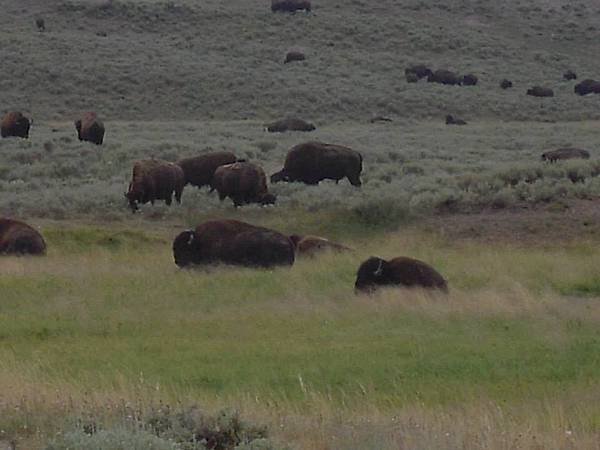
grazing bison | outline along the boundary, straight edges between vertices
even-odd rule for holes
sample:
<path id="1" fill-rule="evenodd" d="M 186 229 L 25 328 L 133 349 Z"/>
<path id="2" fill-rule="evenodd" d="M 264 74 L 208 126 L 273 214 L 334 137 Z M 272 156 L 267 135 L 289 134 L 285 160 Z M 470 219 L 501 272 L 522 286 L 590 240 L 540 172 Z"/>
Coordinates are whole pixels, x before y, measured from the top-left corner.
<path id="1" fill-rule="evenodd" d="M 25 255 L 23 254 L 42 255 L 46 253 L 46 244 L 43 238 L 39 232 L 25 223 L 13 219 L 0 218 L 0 254 Z"/>
<path id="2" fill-rule="evenodd" d="M 590 159 L 590 153 L 585 150 L 577 148 L 572 148 L 568 147 L 546 152 L 541 155 L 541 159 L 547 161 L 554 162 L 558 160 L 575 159 Z"/>
<path id="3" fill-rule="evenodd" d="M 194 230 L 190 230 L 180 233 L 173 242 L 173 251 L 175 264 L 180 267 L 185 267 L 193 265 L 204 265 L 221 263 L 254 267 L 271 267 L 279 265 L 288 266 L 293 265 L 295 259 L 294 246 L 290 239 L 286 236 L 273 230 L 252 225 L 244 222 L 233 220 L 213 220 L 201 224 Z"/>
<path id="4" fill-rule="evenodd" d="M 407 72 L 409 73 L 405 73 L 405 77 L 407 82 L 410 83 L 414 83 L 418 82 L 420 78 L 419 77 L 416 73 L 412 72 Z"/>
<path id="5" fill-rule="evenodd" d="M 473 86 L 477 85 L 478 81 L 478 77 L 476 75 L 472 74 L 465 74 L 461 79 L 461 84 L 464 86 Z"/>
<path id="6" fill-rule="evenodd" d="M 376 115 L 370 119 L 370 123 L 387 122 L 391 122 L 394 120 L 389 117 L 384 116 L 380 115 Z"/>
<path id="7" fill-rule="evenodd" d="M 409 75 L 412 74 L 416 76 L 417 80 L 423 78 L 430 76 L 432 72 L 428 67 L 422 64 L 418 64 L 420 65 L 414 65 L 409 67 L 405 69 L 405 74 L 407 77 L 407 81 Z"/>
<path id="8" fill-rule="evenodd" d="M 0 134 L 2 138 L 11 137 L 18 137 L 27 139 L 29 136 L 29 132 L 31 124 L 30 120 L 20 112 L 13 111 L 5 114 L 0 123 Z"/>
<path id="9" fill-rule="evenodd" d="M 309 236 L 291 235 L 289 239 L 293 242 L 297 255 L 312 256 L 318 253 L 326 251 L 342 252 L 351 250 L 351 249 L 343 245 L 331 241 L 325 238 L 316 236 Z"/>
<path id="10" fill-rule="evenodd" d="M 500 84 L 500 87 L 503 89 L 508 89 L 513 87 L 513 82 L 507 79 L 503 79 Z"/>
<path id="11" fill-rule="evenodd" d="M 417 287 L 437 289 L 447 292 L 448 289 L 446 280 L 432 267 L 421 261 L 406 257 L 398 257 L 388 261 L 375 257 L 371 257 L 362 263 L 358 269 L 355 287 L 356 291 L 371 292 L 375 290 L 380 286 L 388 286 Z"/>
<path id="12" fill-rule="evenodd" d="M 103 142 L 105 131 L 104 124 L 98 118 L 96 112 L 86 112 L 81 118 L 74 122 L 77 131 L 78 139 L 81 141 L 85 141 L 93 143 L 100 146 Z"/>
<path id="13" fill-rule="evenodd" d="M 571 70 L 567 70 L 563 75 L 564 80 L 570 81 L 571 80 L 576 80 L 577 78 L 577 74 Z"/>
<path id="14" fill-rule="evenodd" d="M 266 130 L 270 132 L 301 131 L 306 132 L 314 131 L 316 129 L 314 125 L 305 121 L 301 119 L 295 118 L 288 118 L 280 120 L 265 125 Z"/>
<path id="15" fill-rule="evenodd" d="M 534 86 L 533 87 L 527 90 L 526 95 L 530 96 L 539 97 L 553 97 L 554 93 L 552 89 L 546 87 Z"/>
<path id="16" fill-rule="evenodd" d="M 446 118 L 446 124 L 449 125 L 465 125 L 467 124 L 464 120 L 455 118 L 451 115 L 447 115 Z"/>
<path id="17" fill-rule="evenodd" d="M 311 2 L 308 0 L 272 0 L 271 10 L 274 12 L 294 12 L 299 10 L 311 11 Z"/>
<path id="18" fill-rule="evenodd" d="M 224 165 L 217 168 L 214 174 L 211 184 L 211 192 L 217 190 L 221 201 L 228 197 L 232 199 L 235 207 L 250 203 L 271 204 L 275 203 L 276 197 L 268 192 L 266 181 L 266 175 L 261 167 L 251 163 L 245 162 L 238 162 L 232 164 Z"/>
<path id="19" fill-rule="evenodd" d="M 434 82 L 446 85 L 460 85 L 462 81 L 460 76 L 453 72 L 446 70 L 437 70 L 429 75 L 427 79 L 428 82 Z"/>
<path id="20" fill-rule="evenodd" d="M 592 79 L 586 79 L 574 86 L 574 92 L 579 95 L 582 96 L 589 94 L 594 93 L 600 94 L 600 82 Z"/>
<path id="21" fill-rule="evenodd" d="M 233 153 L 225 151 L 213 152 L 198 156 L 179 160 L 176 164 L 182 168 L 185 178 L 185 184 L 190 184 L 197 187 L 210 186 L 215 170 L 220 166 L 234 163 L 238 161 L 236 157 Z"/>
<path id="22" fill-rule="evenodd" d="M 45 22 L 43 18 L 37 18 L 35 22 L 37 27 L 38 31 L 42 32 L 45 31 Z"/>
<path id="23" fill-rule="evenodd" d="M 325 179 L 333 179 L 337 182 L 346 176 L 353 186 L 361 186 L 360 176 L 362 169 L 362 155 L 354 150 L 342 146 L 317 142 L 308 142 L 294 146 L 287 154 L 283 169 L 271 176 L 271 182 L 274 183 L 282 181 L 291 182 L 297 181 L 314 185 Z"/>
<path id="24" fill-rule="evenodd" d="M 302 61 L 306 59 L 304 53 L 300 51 L 289 51 L 286 55 L 286 57 L 284 61 L 284 65 L 285 64 L 296 61 Z"/>
<path id="25" fill-rule="evenodd" d="M 185 176 L 181 167 L 175 164 L 156 159 L 135 161 L 132 173 L 132 179 L 129 185 L 128 192 L 125 194 L 133 213 L 138 209 L 138 203 L 144 204 L 150 201 L 153 205 L 155 200 L 164 200 L 167 205 L 171 205 L 173 193 L 177 202 L 181 204 L 181 198 L 185 183 Z"/>

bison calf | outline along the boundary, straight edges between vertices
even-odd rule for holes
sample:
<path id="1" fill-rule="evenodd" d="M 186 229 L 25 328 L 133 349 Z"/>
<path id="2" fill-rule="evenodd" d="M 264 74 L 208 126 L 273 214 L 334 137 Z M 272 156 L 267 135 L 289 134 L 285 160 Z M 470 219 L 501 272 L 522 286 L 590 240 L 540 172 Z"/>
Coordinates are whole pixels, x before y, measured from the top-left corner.
<path id="1" fill-rule="evenodd" d="M 232 199 L 235 207 L 250 203 L 271 204 L 275 203 L 276 197 L 268 192 L 265 172 L 261 167 L 251 163 L 245 162 L 237 162 L 237 163 L 225 165 L 218 167 L 215 172 L 211 184 L 211 192 L 217 190 L 221 201 L 228 197 Z"/>
<path id="2" fill-rule="evenodd" d="M 287 236 L 270 229 L 255 226 L 244 222 L 233 220 L 212 220 L 197 226 L 195 230 L 190 230 L 180 233 L 173 242 L 173 252 L 176 265 L 183 268 L 194 265 L 204 265 L 220 263 L 254 267 L 292 266 L 295 258 L 293 244 Z"/>
<path id="3" fill-rule="evenodd" d="M 181 204 L 181 198 L 185 183 L 185 178 L 183 170 L 178 165 L 164 161 L 155 159 L 135 161 L 132 173 L 132 179 L 129 185 L 128 192 L 125 194 L 133 213 L 138 209 L 138 204 L 144 204 L 148 202 L 152 204 L 157 200 L 164 200 L 167 205 L 171 205 L 173 193 L 177 202 Z"/>
<path id="4" fill-rule="evenodd" d="M 81 118 L 74 122 L 76 128 L 79 141 L 85 141 L 93 143 L 97 145 L 102 145 L 105 132 L 105 128 L 103 122 L 99 120 L 95 112 L 89 112 L 84 114 Z"/>
<path id="5" fill-rule="evenodd" d="M 13 111 L 5 114 L 0 123 L 0 134 L 2 138 L 11 137 L 18 137 L 26 139 L 29 137 L 29 132 L 31 124 L 30 120 L 20 112 Z"/>
<path id="6" fill-rule="evenodd" d="M 25 223 L 13 219 L 0 218 L 0 254 L 23 255 L 27 254 L 34 255 L 44 255 L 46 252 L 46 244 L 43 238 L 39 232 Z"/>
<path id="7" fill-rule="evenodd" d="M 231 152 L 221 151 L 223 152 L 213 152 L 198 156 L 179 160 L 176 164 L 182 168 L 185 178 L 185 184 L 190 184 L 197 187 L 210 186 L 215 172 L 218 167 L 223 165 L 235 163 L 238 158 Z"/>

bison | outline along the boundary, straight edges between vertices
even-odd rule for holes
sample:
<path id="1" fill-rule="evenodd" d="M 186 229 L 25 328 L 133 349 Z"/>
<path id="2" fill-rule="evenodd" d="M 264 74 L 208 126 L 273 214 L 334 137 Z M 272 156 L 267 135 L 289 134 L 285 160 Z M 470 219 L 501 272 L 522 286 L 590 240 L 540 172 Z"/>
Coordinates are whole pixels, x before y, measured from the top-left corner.
<path id="1" fill-rule="evenodd" d="M 579 95 L 582 96 L 589 94 L 594 93 L 600 94 L 600 82 L 592 79 L 586 79 L 574 86 L 574 92 Z"/>
<path id="2" fill-rule="evenodd" d="M 284 64 L 297 61 L 302 61 L 306 59 L 304 53 L 300 51 L 289 51 L 286 55 L 284 62 Z"/>
<path id="3" fill-rule="evenodd" d="M 102 145 L 105 132 L 105 128 L 103 122 L 99 120 L 95 112 L 86 112 L 81 118 L 74 122 L 76 128 L 79 141 L 85 141 L 93 143 L 97 145 Z"/>
<path id="4" fill-rule="evenodd" d="M 5 114 L 0 123 L 0 134 L 2 138 L 11 137 L 18 137 L 26 139 L 29 137 L 29 132 L 31 124 L 30 120 L 20 112 L 14 111 Z"/>
<path id="5" fill-rule="evenodd" d="M 293 242 L 297 255 L 312 256 L 318 253 L 326 251 L 342 252 L 351 250 L 349 247 L 333 242 L 325 238 L 317 236 L 311 236 L 291 235 L 289 239 Z"/>
<path id="6" fill-rule="evenodd" d="M 219 152 L 213 152 L 198 156 L 179 160 L 176 164 L 182 168 L 185 178 L 185 185 L 189 184 L 197 187 L 210 186 L 215 171 L 219 166 L 234 163 L 238 161 L 237 157 L 231 152 L 221 151 Z"/>
<path id="7" fill-rule="evenodd" d="M 287 154 L 283 169 L 271 175 L 271 182 L 276 183 L 281 181 L 290 182 L 300 181 L 307 184 L 314 185 L 325 179 L 333 179 L 338 183 L 340 179 L 347 177 L 350 183 L 355 186 L 361 186 L 360 176 L 362 169 L 362 155 L 358 152 L 346 147 L 318 142 L 308 142 L 294 146 Z"/>
<path id="8" fill-rule="evenodd" d="M 185 183 L 185 176 L 181 167 L 175 164 L 156 159 L 150 159 L 148 160 L 141 160 L 134 163 L 131 180 L 128 191 L 125 195 L 133 212 L 138 209 L 138 203 L 144 204 L 150 201 L 152 205 L 157 200 L 164 200 L 167 205 L 171 205 L 173 193 L 177 202 L 181 204 L 181 198 Z"/>
<path id="9" fill-rule="evenodd" d="M 217 168 L 214 174 L 211 184 L 211 192 L 217 190 L 221 201 L 228 197 L 233 201 L 235 208 L 248 203 L 275 204 L 276 197 L 268 192 L 265 172 L 261 167 L 251 163 L 245 162 L 238 162 L 232 164 L 224 165 Z"/>
<path id="10" fill-rule="evenodd" d="M 389 261 L 376 257 L 371 257 L 362 263 L 358 270 L 355 285 L 355 291 L 369 293 L 374 291 L 381 286 L 398 286 L 410 288 L 417 287 L 432 289 L 438 289 L 444 292 L 448 292 L 447 282 L 436 270 L 424 262 L 414 259 L 406 257 L 397 257 Z"/>
<path id="11" fill-rule="evenodd" d="M 301 131 L 306 132 L 314 131 L 316 128 L 313 124 L 297 118 L 288 118 L 280 120 L 265 125 L 265 129 L 269 132 Z"/>
<path id="12" fill-rule="evenodd" d="M 574 71 L 570 70 L 567 70 L 563 75 L 564 80 L 568 81 L 577 79 L 577 75 Z"/>
<path id="13" fill-rule="evenodd" d="M 587 150 L 576 148 L 568 147 L 566 148 L 562 148 L 555 150 L 546 152 L 541 155 L 541 159 L 545 161 L 554 162 L 558 160 L 575 159 L 590 159 L 590 154 Z"/>
<path id="14" fill-rule="evenodd" d="M 465 74 L 461 79 L 461 84 L 464 86 L 473 86 L 477 85 L 478 81 L 478 77 L 476 75 L 472 74 Z"/>
<path id="15" fill-rule="evenodd" d="M 533 86 L 533 87 L 527 90 L 526 95 L 530 96 L 539 97 L 553 97 L 554 93 L 552 89 L 550 88 L 538 86 Z"/>
<path id="16" fill-rule="evenodd" d="M 288 237 L 273 230 L 252 225 L 244 222 L 233 220 L 212 220 L 199 225 L 195 230 L 184 231 L 177 236 L 173 243 L 173 251 L 175 264 L 182 268 L 194 265 L 205 265 L 222 263 L 227 264 L 254 267 L 292 266 L 295 259 L 294 245 Z"/>
<path id="17" fill-rule="evenodd" d="M 407 77 L 407 81 L 411 82 L 409 79 L 409 75 L 411 79 L 417 78 L 415 79 L 418 80 L 422 78 L 429 77 L 432 73 L 431 69 L 426 66 L 422 64 L 414 65 L 409 67 L 405 69 L 405 76 Z"/>
<path id="18" fill-rule="evenodd" d="M 39 232 L 25 223 L 20 221 L 4 218 L 0 218 L 0 254 L 21 255 L 29 254 L 32 255 L 44 255 L 46 252 L 46 244 L 43 238 Z"/>
<path id="19" fill-rule="evenodd" d="M 37 28 L 39 32 L 41 32 L 45 31 L 45 22 L 43 18 L 37 18 L 35 22 Z"/>
<path id="20" fill-rule="evenodd" d="M 272 0 L 271 8 L 272 12 L 294 12 L 299 10 L 311 11 L 311 2 L 308 0 Z"/>
<path id="21" fill-rule="evenodd" d="M 409 83 L 414 83 L 418 82 L 420 78 L 419 78 L 417 74 L 413 72 L 407 72 L 409 73 L 405 73 L 405 78 L 408 84 Z"/>
<path id="22" fill-rule="evenodd" d="M 446 85 L 461 85 L 462 81 L 460 76 L 453 72 L 446 70 L 437 70 L 429 75 L 427 79 L 428 82 L 434 82 Z"/>
<path id="23" fill-rule="evenodd" d="M 451 115 L 447 115 L 446 118 L 446 124 L 449 125 L 465 125 L 467 124 L 464 120 L 455 118 Z"/>
<path id="24" fill-rule="evenodd" d="M 513 87 L 513 82 L 507 79 L 503 79 L 500 84 L 500 87 L 505 90 Z"/>

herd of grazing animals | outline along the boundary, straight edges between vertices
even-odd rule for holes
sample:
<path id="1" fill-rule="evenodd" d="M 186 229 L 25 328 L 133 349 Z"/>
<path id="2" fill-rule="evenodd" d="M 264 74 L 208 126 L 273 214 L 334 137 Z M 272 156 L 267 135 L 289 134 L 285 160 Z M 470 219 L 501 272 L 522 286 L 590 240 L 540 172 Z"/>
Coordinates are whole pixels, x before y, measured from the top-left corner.
<path id="1" fill-rule="evenodd" d="M 266 174 L 260 166 L 238 158 L 232 152 L 214 152 L 184 159 L 174 163 L 157 159 L 137 160 L 133 166 L 131 182 L 125 196 L 133 213 L 143 204 L 161 199 L 169 206 L 174 198 L 180 204 L 185 185 L 210 187 L 210 192 L 217 191 L 220 199 L 230 198 L 236 207 L 249 203 L 274 204 L 277 197 L 269 192 Z M 234 220 L 210 220 L 177 235 L 172 244 L 174 263 L 180 267 L 226 264 L 254 267 L 292 266 L 297 255 L 312 256 L 322 251 L 349 252 L 353 249 L 319 236 L 283 235 L 277 231 Z M 324 179 L 339 181 L 345 177 L 353 186 L 360 187 L 364 159 L 358 151 L 338 145 L 310 141 L 293 146 L 287 154 L 283 168 L 270 176 L 270 182 L 300 182 L 314 186 Z M 374 256 L 362 263 L 356 272 L 355 291 L 370 293 L 380 286 L 420 287 L 448 292 L 447 281 L 432 267 L 421 261 L 406 257 L 397 257 L 388 261 Z M 0 217 L 0 254 L 28 255 L 45 255 L 46 244 L 41 234 L 26 223 Z M 480 80 L 472 73 L 461 75 L 445 69 L 433 70 L 419 63 L 405 69 L 406 82 L 415 83 L 424 78 L 430 83 L 459 86 L 476 86 Z M 95 112 L 87 112 L 74 122 L 79 140 L 102 146 L 106 128 Z M 10 111 L 0 121 L 0 133 L 3 138 L 10 137 L 28 138 L 32 122 L 19 111 Z M 314 125 L 298 118 L 287 118 L 265 125 L 267 132 L 308 131 L 316 130 Z M 589 159 L 590 153 L 586 150 L 569 147 L 543 153 L 540 158 L 550 162 L 576 158 Z M 311 0 L 272 0 L 271 7 L 272 12 L 311 11 Z M 600 94 L 600 81 L 587 79 L 575 85 L 574 91 L 576 95 Z M 551 87 L 534 86 L 525 91 L 527 95 L 539 97 L 554 97 Z M 283 64 L 305 60 L 305 55 L 298 51 L 289 51 Z M 463 120 L 447 114 L 446 125 L 467 125 Z M 571 69 L 563 74 L 564 81 L 577 80 L 577 75 Z M 513 82 L 504 78 L 500 83 L 500 89 L 513 88 Z M 45 31 L 44 19 L 38 18 L 35 23 L 39 31 Z M 391 121 L 388 117 L 377 116 L 370 122 Z"/>

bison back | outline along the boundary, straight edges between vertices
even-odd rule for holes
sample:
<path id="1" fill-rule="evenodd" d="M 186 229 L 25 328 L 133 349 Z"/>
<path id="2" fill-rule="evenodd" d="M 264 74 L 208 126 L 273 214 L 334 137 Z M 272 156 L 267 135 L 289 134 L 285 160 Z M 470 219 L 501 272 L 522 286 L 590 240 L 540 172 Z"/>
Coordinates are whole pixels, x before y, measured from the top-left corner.
<path id="1" fill-rule="evenodd" d="M 226 262 L 233 264 L 255 267 L 271 267 L 281 265 L 293 265 L 295 257 L 294 254 L 294 246 L 288 237 L 274 231 L 265 229 L 260 229 L 239 233 L 227 246 L 227 253 Z"/>
<path id="2" fill-rule="evenodd" d="M 46 244 L 43 238 L 39 232 L 30 226 L 22 222 L 9 219 L 0 219 L 0 253 L 22 255 L 22 254 L 41 255 L 46 254 Z"/>
<path id="3" fill-rule="evenodd" d="M 216 152 L 194 157 L 186 158 L 176 162 L 183 170 L 185 177 L 186 184 L 190 184 L 199 187 L 210 185 L 215 172 L 218 167 L 223 165 L 235 163 L 237 159 L 233 153 L 229 152 Z"/>

